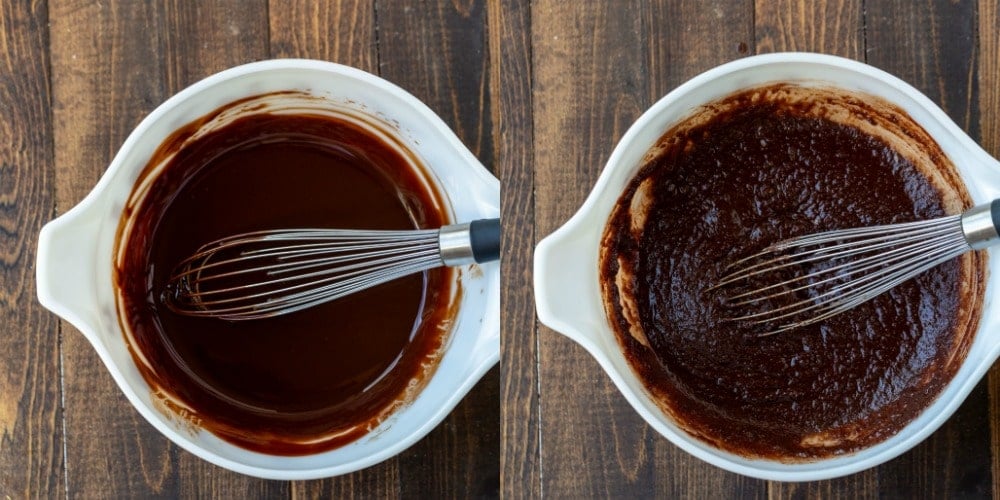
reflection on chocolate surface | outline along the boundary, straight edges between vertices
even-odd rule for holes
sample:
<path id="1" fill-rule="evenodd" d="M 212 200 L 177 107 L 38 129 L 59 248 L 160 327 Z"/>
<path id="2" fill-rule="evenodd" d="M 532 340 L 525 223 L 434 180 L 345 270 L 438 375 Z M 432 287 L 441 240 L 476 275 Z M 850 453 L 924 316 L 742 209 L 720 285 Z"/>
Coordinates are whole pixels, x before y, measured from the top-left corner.
<path id="1" fill-rule="evenodd" d="M 166 410 L 239 446 L 271 454 L 298 455 L 324 451 L 358 439 L 416 394 L 436 366 L 454 315 L 453 269 L 440 269 L 414 275 L 300 312 L 270 319 L 236 322 L 176 315 L 164 306 L 160 296 L 171 268 L 204 243 L 236 233 L 267 229 L 309 227 L 396 229 L 438 227 L 448 223 L 440 195 L 429 185 L 413 157 L 351 118 L 326 115 L 268 113 L 262 108 L 205 135 L 191 136 L 203 125 L 201 120 L 174 134 L 156 154 L 143 176 L 153 178 L 146 199 L 136 206 L 135 192 L 125 217 L 137 210 L 116 270 L 122 320 L 136 364 Z M 154 165 L 168 161 L 162 172 L 153 175 Z"/>

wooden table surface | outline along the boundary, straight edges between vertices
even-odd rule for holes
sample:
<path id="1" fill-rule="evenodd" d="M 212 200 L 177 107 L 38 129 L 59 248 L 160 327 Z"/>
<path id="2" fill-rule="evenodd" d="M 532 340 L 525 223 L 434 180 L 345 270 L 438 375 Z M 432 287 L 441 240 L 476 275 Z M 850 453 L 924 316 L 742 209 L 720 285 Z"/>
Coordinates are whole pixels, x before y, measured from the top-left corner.
<path id="1" fill-rule="evenodd" d="M 985 497 L 1000 495 L 1000 441 L 1000 372 L 995 367 L 948 423 L 915 449 L 880 467 L 837 480 L 789 484 L 751 479 L 721 470 L 690 457 L 653 431 L 630 407 L 598 365 L 580 346 L 540 324 L 534 315 L 531 282 L 532 245 L 564 223 L 583 203 L 620 136 L 645 109 L 678 85 L 708 68 L 749 55 L 780 51 L 814 51 L 854 58 L 893 73 L 923 91 L 988 151 L 1000 154 L 1000 47 L 997 35 L 1000 22 L 996 0 L 971 1 L 893 0 L 753 0 L 569 2 L 558 0 L 536 0 L 527 5 L 501 5 L 500 35 L 500 134 L 497 140 L 505 231 L 501 368 L 502 448 L 501 492 L 554 498 L 733 497 Z"/>
<path id="2" fill-rule="evenodd" d="M 67 211 L 90 191 L 125 138 L 144 116 L 174 93 L 208 75 L 242 63 L 271 58 L 304 57 L 344 63 L 375 73 L 409 90 L 439 114 L 486 166 L 494 166 L 494 147 L 486 6 L 480 3 L 440 2 L 271 0 L 179 1 L 0 1 L 0 138 L 0 414 L 0 498 L 45 497 L 108 498 L 187 497 L 249 498 L 266 497 L 389 497 L 430 498 L 498 496 L 499 479 L 499 368 L 492 369 L 439 427 L 401 455 L 366 470 L 328 480 L 289 482 L 254 479 L 209 464 L 166 440 L 130 406 L 83 335 L 39 305 L 35 297 L 34 262 L 38 231 L 44 222 Z"/>
<path id="3" fill-rule="evenodd" d="M 0 0 L 0 427 L 0 498 L 290 497 L 449 498 L 843 497 L 1000 496 L 1000 372 L 994 368 L 950 421 L 917 448 L 880 467 L 833 481 L 791 484 L 754 480 L 719 470 L 681 452 L 643 423 L 584 349 L 537 323 L 531 287 L 531 260 L 534 243 L 569 219 L 587 195 L 618 139 L 643 110 L 683 81 L 712 66 L 752 54 L 789 50 L 826 52 L 864 61 L 898 75 L 927 94 L 989 152 L 1000 154 L 1000 13 L 994 0 L 686 0 L 565 1 L 561 0 L 224 0 L 220 1 Z M 318 481 L 280 482 L 244 477 L 204 462 L 162 438 L 126 401 L 87 342 L 75 329 L 41 307 L 35 297 L 35 253 L 40 226 L 77 204 L 92 188 L 131 129 L 165 98 L 205 76 L 241 63 L 277 57 L 308 57 L 344 63 L 378 74 L 412 92 L 443 117 L 475 155 L 501 177 L 503 215 L 502 360 L 436 430 L 398 457 L 354 474 Z"/>

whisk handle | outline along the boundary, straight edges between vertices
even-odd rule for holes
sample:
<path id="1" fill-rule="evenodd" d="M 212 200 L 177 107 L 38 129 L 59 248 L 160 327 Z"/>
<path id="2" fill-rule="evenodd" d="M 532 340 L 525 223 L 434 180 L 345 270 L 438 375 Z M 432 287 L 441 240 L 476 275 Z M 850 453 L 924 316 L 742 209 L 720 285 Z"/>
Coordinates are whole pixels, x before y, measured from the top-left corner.
<path id="1" fill-rule="evenodd" d="M 483 263 L 498 260 L 500 255 L 500 221 L 497 217 L 496 219 L 483 219 L 470 222 L 470 242 L 474 258 L 477 263 Z"/>
<path id="2" fill-rule="evenodd" d="M 499 219 L 482 219 L 468 223 L 445 226 L 440 229 L 439 240 L 441 259 L 446 266 L 458 266 L 473 263 L 483 263 L 499 259 L 500 245 L 500 228 Z"/>
<path id="3" fill-rule="evenodd" d="M 997 243 L 1000 236 L 1000 199 L 996 199 L 990 203 L 977 206 L 964 213 L 961 218 L 962 230 L 967 242 L 972 249 L 982 249 Z"/>
<path id="4" fill-rule="evenodd" d="M 994 199 L 990 204 L 991 219 L 993 223 L 995 229 L 1000 235 L 1000 199 Z"/>

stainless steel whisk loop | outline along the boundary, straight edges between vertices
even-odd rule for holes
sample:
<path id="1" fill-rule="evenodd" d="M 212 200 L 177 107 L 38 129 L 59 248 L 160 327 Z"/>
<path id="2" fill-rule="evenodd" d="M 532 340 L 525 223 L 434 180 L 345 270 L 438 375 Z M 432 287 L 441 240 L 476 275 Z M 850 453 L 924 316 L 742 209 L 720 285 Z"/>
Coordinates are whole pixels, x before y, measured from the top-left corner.
<path id="1" fill-rule="evenodd" d="M 818 322 L 849 310 L 938 265 L 974 249 L 982 249 L 1000 241 L 1000 199 L 971 209 L 963 214 L 922 221 L 824 232 L 780 241 L 755 254 L 735 262 L 728 267 L 732 271 L 721 279 L 712 289 L 731 289 L 737 284 L 749 285 L 749 291 L 738 290 L 725 298 L 727 305 L 742 312 L 730 320 L 773 326 L 764 335 L 776 334 Z"/>
<path id="2" fill-rule="evenodd" d="M 213 317 L 230 320 L 257 319 L 291 313 L 412 274 L 443 266 L 459 266 L 477 262 L 488 262 L 499 258 L 499 219 L 488 219 L 424 230 L 386 230 L 297 229 L 261 231 L 235 235 L 204 245 L 177 266 L 163 294 L 164 303 L 173 311 L 190 316 Z"/>

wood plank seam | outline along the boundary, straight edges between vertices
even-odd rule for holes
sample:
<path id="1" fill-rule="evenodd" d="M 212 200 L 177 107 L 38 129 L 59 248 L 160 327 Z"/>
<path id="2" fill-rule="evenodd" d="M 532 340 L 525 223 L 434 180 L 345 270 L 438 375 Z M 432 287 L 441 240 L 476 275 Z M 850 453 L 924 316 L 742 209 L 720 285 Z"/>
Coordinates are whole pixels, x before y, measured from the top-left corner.
<path id="1" fill-rule="evenodd" d="M 61 423 L 63 439 L 62 440 L 63 466 L 63 471 L 65 496 L 67 500 L 70 498 L 69 466 L 67 441 L 68 441 L 67 427 L 65 413 L 65 381 L 63 341 L 63 321 L 58 321 L 56 324 L 58 352 L 59 354 L 59 383 L 60 405 L 59 412 Z M 54 218 L 56 210 L 53 206 L 52 213 L 52 217 Z"/>
<path id="2" fill-rule="evenodd" d="M 868 25 L 869 27 L 867 16 L 867 0 L 861 0 L 861 13 L 862 35 L 862 57 L 863 62 L 868 63 Z"/>
<path id="3" fill-rule="evenodd" d="M 67 444 L 68 438 L 65 414 L 65 387 L 63 337 L 63 321 L 55 321 L 56 346 L 58 355 L 58 380 L 59 405 L 57 410 L 58 424 L 61 430 L 61 439 L 63 490 L 66 500 L 70 496 L 68 451 Z M 46 82 L 48 89 L 48 110 L 47 136 L 53 139 L 48 141 L 48 158 L 56 158 L 55 131 L 54 125 L 55 118 L 53 89 L 55 85 L 53 76 L 52 53 L 52 39 L 51 9 L 47 0 L 44 7 L 45 13 L 45 36 L 46 45 L 45 64 Z M 53 182 L 50 187 L 51 193 L 51 204 L 46 215 L 46 220 L 50 221 L 58 216 L 58 201 L 56 193 L 57 182 Z M 53 178 L 57 174 L 53 170 Z"/>

